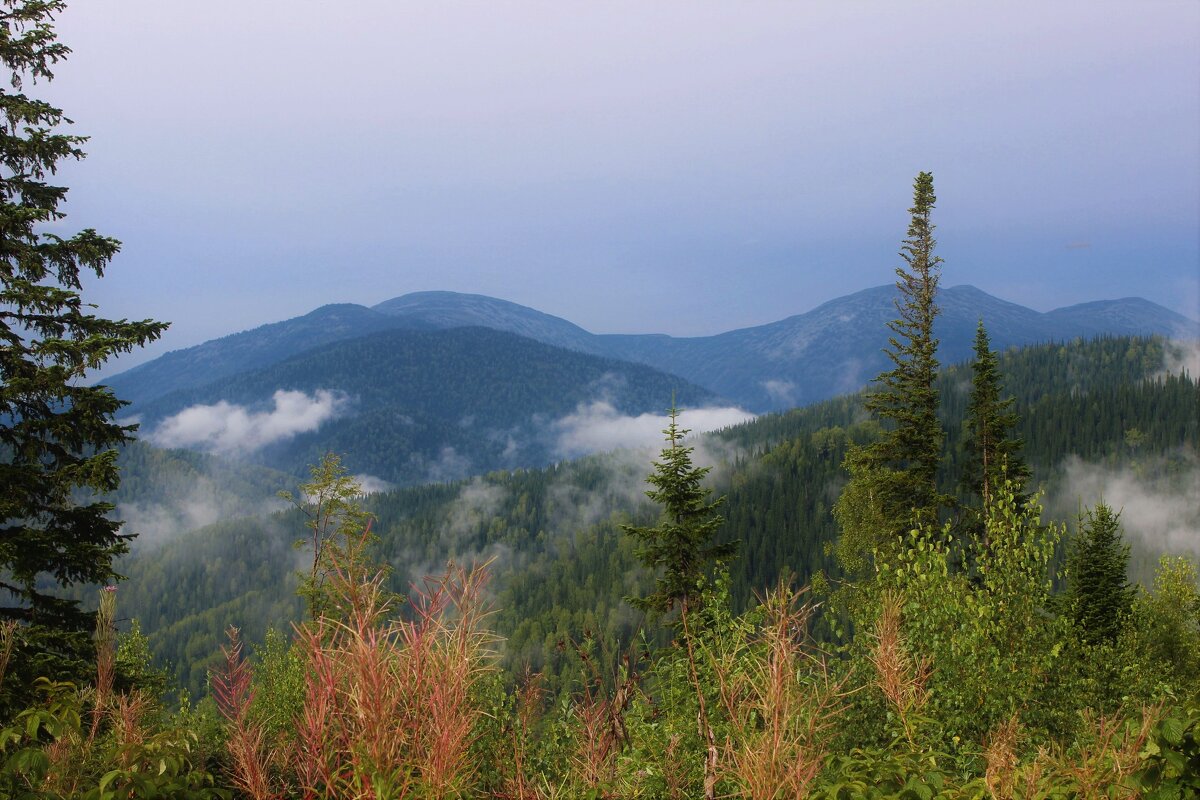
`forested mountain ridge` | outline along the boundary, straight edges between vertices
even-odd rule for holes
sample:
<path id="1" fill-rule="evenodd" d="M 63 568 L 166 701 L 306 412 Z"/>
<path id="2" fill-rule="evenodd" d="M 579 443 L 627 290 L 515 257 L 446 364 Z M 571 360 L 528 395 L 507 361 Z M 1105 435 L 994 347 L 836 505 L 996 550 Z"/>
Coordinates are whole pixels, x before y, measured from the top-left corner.
<path id="1" fill-rule="evenodd" d="M 222 337 L 191 347 L 170 352 L 153 360 L 102 380 L 117 396 L 135 406 L 177 390 L 194 387 L 246 371 L 270 365 L 310 349 L 334 342 L 395 328 L 424 329 L 428 327 L 414 320 L 384 316 L 356 304 L 334 304 L 320 307 L 305 315 Z"/>
<path id="2" fill-rule="evenodd" d="M 672 364 L 675 372 L 755 411 L 780 410 L 807 404 L 860 389 L 888 366 L 879 333 L 894 316 L 895 287 L 887 284 L 833 300 L 809 312 L 766 325 L 695 339 L 663 337 L 604 337 L 614 354 L 653 365 Z M 994 297 L 971 286 L 956 286 L 938 292 L 940 314 L 935 323 L 935 334 L 940 340 L 938 356 L 944 365 L 968 359 L 978 320 L 985 320 L 995 349 L 1068 340 L 1081 336 L 1150 334 L 1197 337 L 1200 325 L 1158 306 L 1155 314 L 1144 313 L 1151 304 L 1139 299 L 1107 301 L 1042 313 Z"/>
<path id="3" fill-rule="evenodd" d="M 242 454 L 246 459 L 299 475 L 327 451 L 345 453 L 348 468 L 400 484 L 452 479 L 501 468 L 543 465 L 572 453 L 562 438 L 570 432 L 555 423 L 596 402 L 612 414 L 634 415 L 661 411 L 673 394 L 692 407 L 712 405 L 719 399 L 706 390 L 648 366 L 583 354 L 492 329 L 477 327 L 430 331 L 387 330 L 318 347 L 274 364 L 217 380 L 202 387 L 179 390 L 139 406 L 143 432 L 154 442 L 160 422 L 188 409 L 202 408 L 209 417 L 260 412 L 280 389 L 312 396 L 325 391 L 330 398 L 327 418 L 314 429 L 304 430 Z M 186 418 L 175 417 L 174 444 L 186 445 Z M 198 431 L 195 446 L 206 446 Z"/>
<path id="4" fill-rule="evenodd" d="M 644 589 L 648 580 L 619 524 L 653 515 L 643 496 L 650 453 L 631 453 L 592 457 L 546 469 L 495 473 L 463 482 L 415 487 L 370 497 L 366 506 L 376 515 L 382 555 L 394 566 L 397 589 L 450 559 L 467 560 L 495 557 L 496 629 L 507 637 L 506 657 L 513 666 L 524 660 L 553 674 L 569 660 L 557 644 L 588 631 L 625 640 L 641 622 L 622 598 Z M 1195 378 L 1163 374 L 1164 342 L 1120 337 L 1015 350 L 1001 356 L 1006 393 L 1016 397 L 1028 461 L 1067 514 L 1100 498 L 1075 496 L 1061 468 L 1069 455 L 1100 466 L 1132 465 L 1145 480 L 1182 481 L 1187 492 L 1200 442 L 1199 395 Z M 731 565 L 735 605 L 745 608 L 753 594 L 787 570 L 804 582 L 819 570 L 837 573 L 826 547 L 837 533 L 829 511 L 846 478 L 841 464 L 850 443 L 867 441 L 877 432 L 876 423 L 862 420 L 860 396 L 846 396 L 783 414 L 772 414 L 697 441 L 707 460 L 717 465 L 714 484 L 728 496 L 721 541 L 741 540 L 741 552 Z M 174 540 L 146 558 L 134 558 L 122 565 L 130 580 L 122 589 L 125 607 L 154 633 L 155 651 L 178 666 L 181 679 L 198 689 L 224 627 L 235 615 L 250 637 L 260 636 L 268 624 L 282 625 L 300 609 L 293 592 L 296 561 L 287 556 L 289 543 L 300 535 L 302 520 L 291 514 L 264 520 L 226 521 Z M 947 441 L 941 484 L 955 485 L 962 457 L 961 411 L 965 402 L 964 369 L 949 369 L 940 380 Z M 1141 542 L 1135 519 L 1126 519 L 1130 540 Z M 1130 449 L 1130 431 L 1137 431 L 1138 449 Z"/>
<path id="5" fill-rule="evenodd" d="M 427 330 L 481 325 L 576 351 L 647 364 L 682 377 L 753 411 L 783 410 L 859 389 L 885 365 L 877 332 L 894 316 L 895 286 L 885 285 L 831 300 L 810 311 L 769 324 L 702 337 L 679 338 L 660 334 L 595 335 L 565 320 L 517 304 L 484 296 L 451 292 L 417 292 L 367 307 L 349 304 L 323 307 L 307 315 L 173 352 L 103 381 L 137 406 L 175 390 L 194 388 L 216 379 L 267 366 L 315 347 L 391 328 Z M 976 323 L 984 317 L 996 348 L 1103 335 L 1156 335 L 1191 338 L 1200 337 L 1200 324 L 1139 297 L 1083 303 L 1043 313 L 993 297 L 969 285 L 944 289 L 938 298 L 943 312 L 936 325 L 944 364 L 968 357 Z"/>

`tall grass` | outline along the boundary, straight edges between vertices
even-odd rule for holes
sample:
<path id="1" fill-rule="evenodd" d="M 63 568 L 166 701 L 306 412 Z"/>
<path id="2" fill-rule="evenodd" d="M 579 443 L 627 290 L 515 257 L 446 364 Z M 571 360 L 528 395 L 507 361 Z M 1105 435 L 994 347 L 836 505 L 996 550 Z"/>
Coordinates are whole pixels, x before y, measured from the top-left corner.
<path id="1" fill-rule="evenodd" d="M 328 585 L 335 596 L 329 608 L 341 610 L 341 618 L 324 615 L 296 627 L 296 641 L 304 668 L 303 709 L 283 727 L 288 733 L 269 746 L 262 739 L 262 725 L 251 720 L 249 710 L 253 699 L 248 670 L 232 643 L 223 673 L 213 677 L 213 689 L 229 725 L 229 750 L 238 787 L 256 800 L 275 797 L 292 788 L 306 798 L 455 797 L 468 793 L 477 782 L 477 762 L 468 756 L 484 711 L 473 694 L 481 678 L 492 670 L 491 637 L 485 630 L 482 594 L 487 570 L 451 566 L 445 574 L 413 589 L 402 617 L 394 597 L 384 589 L 384 571 L 368 575 L 335 565 Z"/>

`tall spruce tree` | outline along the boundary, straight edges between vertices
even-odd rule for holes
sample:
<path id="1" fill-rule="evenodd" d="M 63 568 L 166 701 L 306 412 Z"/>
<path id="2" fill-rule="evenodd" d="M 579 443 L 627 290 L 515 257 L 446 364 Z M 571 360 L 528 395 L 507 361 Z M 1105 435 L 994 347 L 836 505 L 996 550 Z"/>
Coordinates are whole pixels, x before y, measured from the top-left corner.
<path id="1" fill-rule="evenodd" d="M 972 388 L 964 426 L 965 430 L 964 443 L 967 457 L 963 469 L 962 488 L 981 499 L 982 508 L 986 509 L 993 495 L 1006 479 L 1013 482 L 1019 505 L 1026 500 L 1020 490 L 1030 476 L 1029 468 L 1021 456 L 1022 442 L 1013 432 L 1018 422 L 1014 398 L 1002 398 L 1003 389 L 997 354 L 991 350 L 989 338 L 982 319 L 978 323 L 974 346 L 974 359 L 972 365 Z M 967 527 L 985 538 L 987 532 L 980 514 L 967 514 Z"/>
<path id="2" fill-rule="evenodd" d="M 52 18 L 64 8 L 62 0 L 0 1 L 0 60 L 8 74 L 8 88 L 0 88 L 0 462 L 0 618 L 20 621 L 19 643 L 0 694 L 0 715 L 20 699 L 21 690 L 38 674 L 60 679 L 84 675 L 93 655 L 89 636 L 95 617 L 53 591 L 76 583 L 103 583 L 115 578 L 111 560 L 128 546 L 109 503 L 88 501 L 87 496 L 114 490 L 119 482 L 114 445 L 127 441 L 134 428 L 117 424 L 113 417 L 122 404 L 105 387 L 81 385 L 87 374 L 113 356 L 158 338 L 167 325 L 151 321 L 112 321 L 93 315 L 81 296 L 83 274 L 101 275 L 120 244 L 89 229 L 65 239 L 43 228 L 65 217 L 59 209 L 68 189 L 47 182 L 61 161 L 82 158 L 84 137 L 59 132 L 68 121 L 61 110 L 23 93 L 25 84 L 53 78 L 51 68 L 70 52 L 56 40 Z"/>
<path id="3" fill-rule="evenodd" d="M 865 402 L 866 409 L 884 423 L 883 435 L 870 445 L 852 450 L 845 461 L 852 478 L 834 509 L 843 533 L 837 550 L 844 566 L 856 571 L 866 551 L 917 523 L 934 522 L 948 499 L 937 490 L 936 478 L 945 436 L 937 416 L 939 397 L 935 382 L 939 364 L 936 355 L 938 343 L 932 328 L 939 310 L 935 301 L 942 259 L 936 256 L 931 213 L 936 203 L 932 174 L 923 171 L 915 178 L 910 223 L 900 253 L 906 265 L 896 269 L 899 296 L 895 301 L 899 317 L 887 324 L 892 333 L 886 352 L 894 368 L 879 375 Z"/>
<path id="4" fill-rule="evenodd" d="M 1137 590 L 1128 580 L 1127 574 L 1131 548 L 1123 540 L 1119 514 L 1103 502 L 1081 515 L 1076 535 L 1072 541 L 1068 557 L 1067 602 L 1083 641 L 1093 644 L 1115 641 L 1124 620 L 1130 612 Z"/>
<path id="5" fill-rule="evenodd" d="M 725 499 L 708 500 L 712 490 L 702 485 L 711 468 L 694 466 L 691 455 L 694 449 L 682 443 L 689 431 L 678 426 L 678 409 L 673 405 L 669 412 L 669 425 L 663 431 L 667 443 L 646 481 L 656 487 L 646 492 L 648 497 L 662 506 L 661 521 L 655 526 L 624 526 L 623 530 L 638 541 L 637 555 L 646 566 L 662 572 L 657 579 L 656 591 L 644 598 L 629 598 L 634 606 L 649 612 L 664 613 L 678 608 L 684 611 L 695 607 L 707 584 L 710 568 L 736 553 L 737 542 L 713 544 L 713 537 L 724 521 L 717 510 Z"/>

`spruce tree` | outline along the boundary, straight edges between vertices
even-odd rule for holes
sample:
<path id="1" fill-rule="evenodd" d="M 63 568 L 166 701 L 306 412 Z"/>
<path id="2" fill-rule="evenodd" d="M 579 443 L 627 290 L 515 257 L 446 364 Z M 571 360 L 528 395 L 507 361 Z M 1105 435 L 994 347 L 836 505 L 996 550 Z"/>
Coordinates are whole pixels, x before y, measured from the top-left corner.
<path id="1" fill-rule="evenodd" d="M 937 490 L 936 478 L 945 436 L 937 416 L 939 397 L 935 382 L 939 364 L 936 355 L 938 343 L 932 328 L 939 311 L 935 301 L 942 259 L 934 255 L 935 244 L 931 214 L 936 202 L 931 173 L 921 172 L 915 180 L 910 223 L 900 253 L 906 265 L 896 268 L 898 296 L 895 303 L 899 317 L 887 324 L 892 333 L 886 352 L 894 368 L 879 375 L 865 402 L 866 409 L 883 422 L 885 428 L 879 440 L 850 452 L 845 462 L 852 478 L 834 510 L 843 531 L 838 550 L 844 565 L 857 570 L 864 553 L 885 540 L 897 537 L 916 522 L 934 522 L 948 499 Z"/>
<path id="2" fill-rule="evenodd" d="M 1117 638 L 1124 620 L 1130 612 L 1136 591 L 1127 578 L 1130 548 L 1123 540 L 1119 514 L 1102 502 L 1082 515 L 1068 557 L 1068 578 L 1066 595 L 1070 611 L 1083 640 L 1090 644 L 1111 643 Z"/>
<path id="3" fill-rule="evenodd" d="M 1013 398 L 1002 398 L 1003 389 L 997 356 L 991 349 L 988 335 L 981 318 L 978 324 L 974 345 L 974 359 L 972 365 L 972 389 L 964 425 L 965 430 L 964 443 L 967 457 L 964 465 L 962 482 L 965 490 L 981 499 L 983 508 L 987 508 L 995 492 L 1008 479 L 1014 483 L 1019 505 L 1025 499 L 1019 488 L 1029 479 L 1030 471 L 1021 456 L 1023 442 L 1013 433 L 1018 421 Z M 968 527 L 987 537 L 981 519 L 968 520 Z"/>
<path id="4" fill-rule="evenodd" d="M 110 515 L 113 505 L 88 498 L 117 488 L 116 446 L 128 440 L 134 427 L 116 424 L 113 416 L 122 405 L 106 387 L 82 385 L 88 373 L 113 356 L 158 338 L 167 325 L 151 321 L 112 321 L 95 316 L 81 297 L 83 275 L 101 276 L 120 244 L 89 229 L 65 239 L 44 229 L 65 217 L 59 209 L 68 189 L 47 182 L 61 161 L 82 158 L 84 137 L 62 133 L 64 111 L 24 93 L 25 84 L 53 78 L 51 68 L 70 52 L 55 36 L 52 18 L 64 8 L 62 0 L 0 1 L 0 55 L 10 88 L 0 88 L 0 350 L 0 617 L 21 623 L 18 649 L 11 661 L 0 701 L 0 717 L 37 674 L 61 680 L 85 674 L 92 657 L 90 636 L 95 617 L 54 590 L 74 584 L 107 582 L 115 578 L 112 559 L 127 549 L 127 538 Z"/>
<path id="5" fill-rule="evenodd" d="M 694 466 L 691 455 L 694 448 L 682 444 L 690 430 L 679 428 L 677 408 L 673 405 L 669 412 L 669 425 L 664 431 L 666 445 L 646 481 L 656 487 L 646 492 L 648 497 L 662 506 L 661 520 L 657 526 L 623 526 L 623 530 L 638 541 L 637 555 L 647 567 L 661 572 L 657 579 L 656 591 L 644 598 L 629 598 L 632 605 L 648 612 L 665 613 L 678 608 L 686 613 L 689 608 L 695 608 L 708 582 L 709 569 L 736 553 L 737 543 L 713 544 L 712 539 L 724 521 L 717 510 L 724 501 L 723 497 L 710 501 L 711 489 L 703 486 L 703 480 L 711 468 Z"/>

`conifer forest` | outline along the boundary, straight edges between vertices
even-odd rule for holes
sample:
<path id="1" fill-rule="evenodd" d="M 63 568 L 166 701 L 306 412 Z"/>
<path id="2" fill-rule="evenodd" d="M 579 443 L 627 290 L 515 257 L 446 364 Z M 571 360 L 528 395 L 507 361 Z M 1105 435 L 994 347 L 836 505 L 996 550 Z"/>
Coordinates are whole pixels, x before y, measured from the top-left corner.
<path id="1" fill-rule="evenodd" d="M 113 388 L 88 378 L 107 361 L 156 341 L 167 322 L 105 318 L 87 299 L 122 245 L 94 229 L 71 232 L 59 170 L 83 158 L 85 144 L 45 88 L 71 60 L 54 27 L 65 0 L 0 0 L 0 604 L 0 798 L 40 798 L 491 798 L 500 799 L 1200 798 L 1200 467 L 1200 377 L 1178 356 L 1187 338 L 1117 331 L 995 346 L 1002 318 L 939 327 L 951 262 L 940 255 L 934 173 L 916 174 L 888 297 L 890 320 L 859 332 L 885 360 L 866 385 L 701 432 L 689 430 L 688 408 L 709 408 L 728 390 L 649 359 L 625 360 L 587 339 L 573 349 L 507 331 L 327 310 L 310 349 L 265 328 L 235 343 L 242 367 L 198 381 L 202 366 L 164 368 L 143 383 L 134 418 L 123 414 L 136 369 Z M 236 443 L 202 452 L 165 439 L 182 408 L 228 408 L 280 387 L 322 398 L 335 420 L 240 459 Z M 663 429 L 655 450 L 565 451 L 535 429 L 556 430 L 605 381 L 613 415 L 655 411 Z M 1168 534 L 1143 528 L 1124 500 L 1091 488 L 1086 476 L 1106 471 L 1155 490 Z M 177 536 L 137 536 L 151 523 L 123 515 L 188 502 Z M 337 334 L 331 314 L 360 315 Z M 364 473 L 386 476 L 383 490 L 364 485 Z M 324 389 L 359 379 L 357 394 Z"/>

